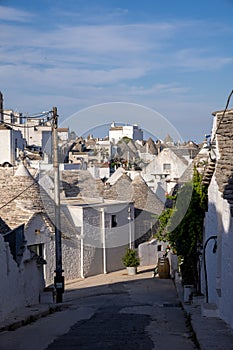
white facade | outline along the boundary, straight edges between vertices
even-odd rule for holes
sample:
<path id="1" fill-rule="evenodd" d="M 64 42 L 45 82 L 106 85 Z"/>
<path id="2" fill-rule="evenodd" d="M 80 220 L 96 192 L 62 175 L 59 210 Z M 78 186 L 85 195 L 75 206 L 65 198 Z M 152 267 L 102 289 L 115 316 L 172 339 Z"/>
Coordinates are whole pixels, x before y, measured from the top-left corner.
<path id="1" fill-rule="evenodd" d="M 138 253 L 140 260 L 140 266 L 147 266 L 152 265 L 156 266 L 158 263 L 158 259 L 163 256 L 168 245 L 168 243 L 166 242 L 161 242 L 155 239 L 152 240 L 148 242 L 141 243 L 138 248 Z"/>
<path id="2" fill-rule="evenodd" d="M 18 124 L 23 125 L 23 119 L 21 113 L 13 111 L 14 110 L 4 110 L 3 112 L 3 116 L 2 121 L 6 122 L 4 123 L 14 124 Z"/>
<path id="3" fill-rule="evenodd" d="M 4 166 L 4 163 L 8 163 L 12 165 L 14 165 L 19 155 L 19 152 L 25 148 L 25 141 L 22 136 L 21 132 L 18 130 L 14 130 L 10 127 L 2 125 L 0 127 L 0 164 Z"/>
<path id="4" fill-rule="evenodd" d="M 36 214 L 30 222 L 25 231 L 25 236 L 27 240 L 28 247 L 33 247 L 37 246 L 37 249 L 41 249 L 43 259 L 45 259 L 46 263 L 44 266 L 44 278 L 46 286 L 53 284 L 54 280 L 54 271 L 56 267 L 55 256 L 55 238 L 54 233 L 51 233 L 48 226 L 46 226 L 45 222 L 42 218 L 40 214 Z M 68 233 L 64 231 L 64 236 L 62 240 L 62 261 L 64 273 L 65 280 L 67 281 L 79 278 L 80 276 L 80 254 L 79 243 L 77 238 L 68 239 Z M 63 221 L 62 223 L 63 227 L 64 225 Z"/>
<path id="5" fill-rule="evenodd" d="M 133 246 L 134 238 L 134 226 L 133 222 L 129 222 L 128 215 L 128 209 L 134 216 L 134 210 L 133 203 L 128 202 L 95 200 L 93 199 L 86 199 L 86 204 L 80 203 L 77 198 L 70 199 L 66 198 L 65 201 L 68 209 L 73 220 L 75 227 L 80 230 L 80 235 L 77 236 L 80 242 L 80 252 L 81 276 L 84 277 L 114 271 L 123 268 L 122 257 L 127 246 Z"/>
<path id="6" fill-rule="evenodd" d="M 140 129 L 139 129 L 138 125 L 130 125 L 116 126 L 114 122 L 113 122 L 109 131 L 109 141 L 113 142 L 115 144 L 121 139 L 124 137 L 127 137 L 135 141 L 138 140 L 143 140 L 143 131 Z"/>
<path id="7" fill-rule="evenodd" d="M 59 140 L 62 141 L 68 141 L 69 137 L 69 128 L 58 128 L 57 131 Z"/>
<path id="8" fill-rule="evenodd" d="M 166 193 L 170 193 L 176 184 L 178 179 L 179 179 L 187 168 L 190 163 L 191 163 L 192 159 L 190 158 L 189 162 L 185 159 L 183 160 L 176 155 L 170 148 L 165 148 L 156 156 L 155 156 L 153 160 L 142 170 L 141 175 L 151 189 L 157 194 L 160 199 L 164 202 L 165 200 Z"/>
<path id="9" fill-rule="evenodd" d="M 214 239 L 210 239 L 206 247 L 206 259 L 207 277 L 208 289 L 209 303 L 214 303 L 218 309 L 218 315 L 222 318 L 233 328 L 233 301 L 232 297 L 233 293 L 233 257 L 232 253 L 233 241 L 233 220 L 231 215 L 229 203 L 222 198 L 222 194 L 218 191 L 218 187 L 214 177 L 209 185 L 208 196 L 209 202 L 204 225 L 205 229 L 204 242 L 213 235 L 217 235 L 217 249 L 215 254 L 213 253 Z M 206 282 L 204 276 L 204 271 L 202 271 L 202 289 L 206 294 Z"/>
<path id="10" fill-rule="evenodd" d="M 43 149 L 46 145 L 47 141 L 51 138 L 51 126 L 48 121 L 48 117 L 42 118 L 28 118 L 23 120 L 22 114 L 11 110 L 4 110 L 3 120 L 7 123 L 11 123 L 14 130 L 19 130 L 22 134 L 28 145 L 35 145 Z"/>
<path id="11" fill-rule="evenodd" d="M 217 307 L 216 312 L 217 315 L 233 328 L 233 297 L 233 256 L 232 252 L 233 244 L 233 222 L 231 200 L 223 199 L 224 193 L 219 190 L 219 186 L 217 182 L 221 176 L 231 180 L 231 177 L 227 171 L 219 165 L 220 161 L 222 157 L 219 152 L 218 137 L 217 139 L 215 152 L 216 158 L 216 166 L 208 190 L 208 211 L 206 212 L 204 224 L 204 235 L 203 244 L 206 244 L 206 251 L 205 251 L 207 279 L 205 278 L 204 269 L 204 265 L 202 271 L 202 291 L 206 296 L 208 292 L 208 302 Z M 230 133 L 232 122 L 225 125 L 225 132 Z M 216 129 L 217 121 L 216 114 L 213 123 L 213 136 Z M 215 243 L 213 236 L 217 238 L 217 247 L 216 252 L 213 250 Z M 221 169 L 217 179 L 216 173 L 219 168 Z M 231 196 L 232 191 L 227 190 Z M 232 121 L 231 116 L 228 120 Z M 225 191 L 225 186 L 222 190 Z"/>
<path id="12" fill-rule="evenodd" d="M 106 162 L 112 158 L 112 143 L 108 140 L 100 140 L 96 141 L 95 149 L 99 154 L 99 161 L 101 161 Z"/>
<path id="13" fill-rule="evenodd" d="M 105 167 L 105 164 L 103 165 L 96 163 L 98 164 L 93 164 L 93 166 L 89 166 L 87 169 L 95 179 L 104 179 L 104 178 L 108 179 L 110 176 L 110 169 L 108 163 Z"/>
<path id="14" fill-rule="evenodd" d="M 123 268 L 122 259 L 126 247 L 130 244 L 130 239 L 132 246 L 134 239 L 134 224 L 128 220 L 128 208 L 134 216 L 134 210 L 133 203 L 129 202 L 111 201 L 105 201 L 96 199 L 72 198 L 64 198 L 62 202 L 61 231 L 63 236 L 62 243 L 62 263 L 64 272 L 65 282 L 79 278 L 118 270 Z M 44 278 L 46 286 L 53 284 L 55 265 L 55 243 L 54 236 L 46 222 L 39 213 L 34 215 L 30 222 L 26 225 L 25 234 L 27 245 L 31 249 L 38 250 L 47 263 L 43 267 Z"/>
<path id="15" fill-rule="evenodd" d="M 29 250 L 25 250 L 21 263 L 18 267 L 11 254 L 9 244 L 5 242 L 1 234 L 0 235 L 0 273 L 1 277 L 0 300 L 0 322 L 4 320 L 13 311 L 17 308 L 38 304 L 40 299 L 40 295 L 44 287 L 42 276 L 41 266 L 37 266 L 36 260 L 31 259 Z"/>
<path id="16" fill-rule="evenodd" d="M 37 126 L 35 127 L 31 128 L 26 128 L 24 134 L 25 132 L 25 136 L 24 136 L 26 140 L 28 145 L 35 145 L 39 147 L 43 150 L 47 143 L 51 137 L 52 133 L 51 128 L 51 126 Z"/>

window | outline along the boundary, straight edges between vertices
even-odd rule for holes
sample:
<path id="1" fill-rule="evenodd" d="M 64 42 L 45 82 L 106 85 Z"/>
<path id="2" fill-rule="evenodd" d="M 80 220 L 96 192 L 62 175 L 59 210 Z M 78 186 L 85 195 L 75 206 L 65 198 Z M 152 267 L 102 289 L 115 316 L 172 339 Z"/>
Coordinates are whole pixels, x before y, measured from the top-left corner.
<path id="1" fill-rule="evenodd" d="M 161 252 L 162 250 L 162 246 L 160 245 L 157 246 L 157 251 Z"/>
<path id="2" fill-rule="evenodd" d="M 111 227 L 116 227 L 117 226 L 117 222 L 116 215 L 112 215 L 111 218 Z"/>
<path id="3" fill-rule="evenodd" d="M 36 244 L 38 245 L 34 245 L 28 246 L 28 248 L 39 256 L 43 257 L 43 244 Z"/>
<path id="4" fill-rule="evenodd" d="M 163 171 L 166 172 L 166 173 L 171 171 L 171 164 L 169 163 L 164 163 L 163 166 Z"/>

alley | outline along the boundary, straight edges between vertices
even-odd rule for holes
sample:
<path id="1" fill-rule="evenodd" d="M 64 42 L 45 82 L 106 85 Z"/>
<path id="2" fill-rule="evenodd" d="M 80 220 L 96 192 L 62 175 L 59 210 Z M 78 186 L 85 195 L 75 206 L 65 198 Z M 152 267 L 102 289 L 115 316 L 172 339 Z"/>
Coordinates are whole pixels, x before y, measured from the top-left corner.
<path id="1" fill-rule="evenodd" d="M 7 332 L 0 334 L 0 349 L 5 350 L 24 350 L 32 347 L 35 350 L 46 350 L 81 349 L 85 350 L 112 349 L 142 349 L 146 350 L 155 349 L 164 350 L 174 348 L 187 350 L 196 349 L 184 312 L 181 308 L 173 281 L 168 279 L 153 278 L 151 268 L 144 268 L 135 276 L 128 276 L 125 270 L 110 274 L 92 277 L 67 286 L 64 298 L 64 310 L 57 312 L 12 332 Z"/>

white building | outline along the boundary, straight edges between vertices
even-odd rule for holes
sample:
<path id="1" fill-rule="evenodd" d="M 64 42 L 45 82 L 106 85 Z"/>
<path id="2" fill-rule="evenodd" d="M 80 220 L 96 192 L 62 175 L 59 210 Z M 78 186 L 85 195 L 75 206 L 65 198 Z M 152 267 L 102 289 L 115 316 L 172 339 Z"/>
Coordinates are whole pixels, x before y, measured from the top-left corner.
<path id="1" fill-rule="evenodd" d="M 57 131 L 58 135 L 58 139 L 61 141 L 68 141 L 69 139 L 69 128 L 58 128 Z"/>
<path id="2" fill-rule="evenodd" d="M 61 209 L 60 214 L 62 241 L 62 256 L 65 281 L 118 270 L 123 268 L 122 257 L 127 246 L 134 241 L 134 223 L 128 219 L 129 214 L 128 209 L 134 216 L 134 207 L 132 201 L 106 200 L 99 198 L 62 197 L 61 202 Z M 0 193 L 0 199 L 3 207 L 0 211 L 0 216 L 7 224 L 10 231 L 21 225 L 25 225 L 24 231 L 25 239 L 29 248 L 43 258 L 47 262 L 43 267 L 43 272 L 46 285 L 53 284 L 55 265 L 54 209 L 54 201 L 49 195 L 53 195 L 53 190 L 49 187 L 50 193 L 45 193 L 25 167 L 21 164 L 13 175 L 12 169 L 0 169 L 0 185 L 2 189 Z M 9 202 L 9 198 L 17 198 Z M 53 181 L 49 178 L 51 185 Z"/>
<path id="3" fill-rule="evenodd" d="M 95 163 L 93 164 L 87 168 L 88 170 L 95 179 L 108 179 L 110 176 L 110 168 L 108 163 Z"/>
<path id="4" fill-rule="evenodd" d="M 0 124 L 0 165 L 15 165 L 16 160 L 19 156 L 19 152 L 24 150 L 25 146 L 25 140 L 23 139 L 21 131 L 17 130 L 15 130 L 9 126 L 4 124 Z"/>
<path id="5" fill-rule="evenodd" d="M 166 193 L 170 193 L 176 184 L 178 180 L 182 175 L 192 161 L 191 156 L 189 159 L 185 158 L 182 154 L 178 153 L 179 149 L 165 148 L 156 156 L 154 156 L 154 159 L 145 167 L 141 173 L 141 175 L 144 179 L 150 188 L 158 195 L 160 199 L 164 202 L 165 200 Z"/>
<path id="6" fill-rule="evenodd" d="M 104 161 L 102 162 L 106 162 L 112 158 L 112 143 L 108 140 L 97 140 L 95 146 L 95 150 L 98 152 L 99 162 Z"/>
<path id="7" fill-rule="evenodd" d="M 23 118 L 21 113 L 11 110 L 3 110 L 2 121 L 6 123 L 13 124 L 23 125 Z"/>
<path id="8" fill-rule="evenodd" d="M 15 130 L 19 130 L 22 134 L 27 143 L 27 146 L 36 146 L 50 155 L 51 153 L 51 140 L 52 130 L 51 125 L 49 122 L 49 117 L 39 118 L 27 118 L 23 117 L 21 113 L 16 112 L 12 110 L 4 110 L 3 119 L 5 123 L 10 123 L 12 128 Z M 60 134 L 64 137 L 63 133 Z"/>
<path id="9" fill-rule="evenodd" d="M 115 144 L 121 139 L 124 137 L 127 137 L 135 141 L 138 140 L 143 140 L 143 131 L 140 129 L 139 129 L 138 125 L 128 125 L 118 126 L 113 122 L 109 131 L 109 141 L 113 142 Z"/>
<path id="10" fill-rule="evenodd" d="M 134 207 L 132 202 L 89 198 L 65 198 L 62 202 L 65 209 L 71 216 L 74 226 L 78 233 L 75 239 L 80 241 L 80 264 L 81 276 L 84 277 L 118 270 L 123 268 L 122 257 L 125 252 L 125 248 L 134 243 L 134 223 L 128 219 L 129 211 L 134 215 Z M 76 257 L 73 254 L 73 259 Z"/>
<path id="11" fill-rule="evenodd" d="M 204 183 L 209 184 L 208 193 L 208 209 L 206 212 L 204 225 L 203 256 L 202 262 L 205 258 L 205 267 L 203 263 L 202 278 L 202 291 L 206 297 L 206 301 L 209 305 L 208 309 L 203 304 L 203 314 L 207 316 L 210 311 L 214 316 L 218 316 L 221 318 L 233 328 L 233 297 L 233 256 L 232 252 L 233 246 L 233 172 L 232 155 L 231 151 L 233 147 L 233 108 L 223 115 L 223 111 L 213 113 L 214 117 L 212 137 L 209 163 L 204 174 Z M 218 133 L 215 132 L 218 124 Z"/>
<path id="12" fill-rule="evenodd" d="M 51 139 L 52 131 L 51 126 L 48 122 L 48 117 L 44 117 L 46 118 L 28 118 L 26 123 L 25 124 L 25 129 L 23 130 L 23 134 L 27 142 L 27 145 L 35 145 L 41 148 L 42 152 L 46 146 L 46 143 L 49 142 L 50 137 Z"/>

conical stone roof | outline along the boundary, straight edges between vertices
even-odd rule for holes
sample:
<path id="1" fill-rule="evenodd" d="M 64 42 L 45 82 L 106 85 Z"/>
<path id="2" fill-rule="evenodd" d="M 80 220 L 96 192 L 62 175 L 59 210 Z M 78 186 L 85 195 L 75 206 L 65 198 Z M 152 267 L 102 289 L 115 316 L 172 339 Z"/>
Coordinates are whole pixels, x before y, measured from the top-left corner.
<path id="1" fill-rule="evenodd" d="M 23 163 L 21 163 L 18 167 L 14 175 L 15 177 L 18 176 L 27 177 L 29 176 L 30 178 L 31 174 L 30 173 Z"/>
<path id="2" fill-rule="evenodd" d="M 164 204 L 162 202 L 157 196 L 148 186 L 140 174 L 138 174 L 134 179 L 132 182 L 132 198 L 135 203 L 135 208 L 153 213 L 158 215 L 162 212 L 164 208 Z"/>

